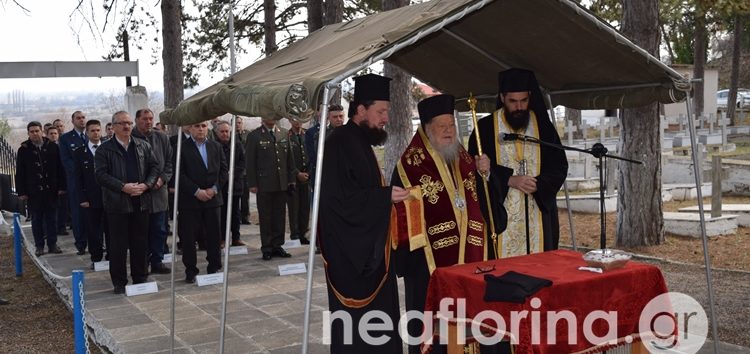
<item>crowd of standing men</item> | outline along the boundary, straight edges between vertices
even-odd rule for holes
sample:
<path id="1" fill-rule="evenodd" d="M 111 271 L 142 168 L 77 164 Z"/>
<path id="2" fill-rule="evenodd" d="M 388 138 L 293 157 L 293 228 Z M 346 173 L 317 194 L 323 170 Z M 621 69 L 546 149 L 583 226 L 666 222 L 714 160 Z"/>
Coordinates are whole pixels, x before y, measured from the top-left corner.
<path id="1" fill-rule="evenodd" d="M 64 131 L 64 122 L 59 119 L 45 125 L 35 121 L 27 125 L 28 140 L 23 142 L 18 150 L 16 188 L 19 198 L 25 202 L 32 225 L 36 256 L 64 252 L 57 244 L 57 236 L 68 235 L 68 227 L 72 229 L 77 255 L 90 254 L 91 269 L 96 262 L 107 260 L 115 294 L 123 294 L 129 281 L 126 262 L 130 254 L 130 277 L 133 284 L 146 282 L 149 274 L 166 274 L 173 271 L 161 261 L 168 252 L 167 241 L 174 202 L 177 136 L 168 137 L 162 126 L 154 121 L 154 112 L 146 108 L 136 111 L 134 119 L 125 110 L 114 113 L 110 122 L 89 119 L 79 110 L 71 115 L 72 130 Z M 261 233 L 262 259 L 292 256 L 283 249 L 287 209 L 289 214 L 290 238 L 308 244 L 311 185 L 318 137 L 316 124 L 308 132 L 294 121 L 290 130 L 279 127 L 274 120 L 263 120 L 261 126 L 252 131 L 243 129 L 243 119 L 236 117 L 235 167 L 233 176 L 228 175 L 231 147 L 231 123 L 218 119 L 183 127 L 178 206 L 178 254 L 182 254 L 186 283 L 193 283 L 198 273 L 196 251 L 206 250 L 207 274 L 222 271 L 221 255 L 228 223 L 232 246 L 246 246 L 240 238 L 240 224 L 250 224 L 249 193 L 256 193 Z M 339 105 L 329 112 L 332 127 L 342 125 L 342 110 Z M 228 194 L 230 177 L 233 185 L 231 201 Z M 232 215 L 227 219 L 227 209 L 231 202 Z"/>

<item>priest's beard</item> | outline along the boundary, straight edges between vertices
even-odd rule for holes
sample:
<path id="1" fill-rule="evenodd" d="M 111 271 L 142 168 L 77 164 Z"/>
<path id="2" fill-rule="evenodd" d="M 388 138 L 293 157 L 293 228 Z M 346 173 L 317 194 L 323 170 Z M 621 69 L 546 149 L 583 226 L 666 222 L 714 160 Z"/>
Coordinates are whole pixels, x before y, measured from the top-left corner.
<path id="1" fill-rule="evenodd" d="M 528 125 L 530 117 L 530 114 L 528 109 L 525 110 L 507 111 L 506 110 L 505 115 L 506 120 L 513 130 L 518 131 L 524 131 Z"/>
<path id="2" fill-rule="evenodd" d="M 359 127 L 363 130 L 367 138 L 370 145 L 373 146 L 380 146 L 384 144 L 387 139 L 387 132 L 383 129 L 376 127 L 370 127 L 367 120 L 364 120 L 359 123 Z"/>
<path id="3" fill-rule="evenodd" d="M 429 131 L 427 132 L 428 138 L 433 147 L 438 153 L 445 161 L 448 165 L 452 165 L 455 160 L 457 159 L 459 151 L 459 143 L 457 139 L 453 139 L 452 143 L 443 144 L 439 144 L 435 142 L 437 141 L 432 133 Z"/>

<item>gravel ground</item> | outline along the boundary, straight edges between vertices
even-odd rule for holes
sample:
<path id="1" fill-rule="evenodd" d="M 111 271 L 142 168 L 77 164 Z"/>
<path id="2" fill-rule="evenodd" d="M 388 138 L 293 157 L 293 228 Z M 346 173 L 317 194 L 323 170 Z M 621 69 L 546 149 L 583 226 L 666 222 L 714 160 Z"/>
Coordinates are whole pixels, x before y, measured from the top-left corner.
<path id="1" fill-rule="evenodd" d="M 53 288 L 46 280 L 28 255 L 24 254 L 23 261 L 23 267 L 24 273 L 22 277 L 15 277 L 15 262 L 13 256 L 13 241 L 11 236 L 0 235 L 0 297 L 12 302 L 8 305 L 0 306 L 0 353 L 74 353 L 73 317 L 71 313 Z M 101 353 L 91 341 L 91 353 Z"/>

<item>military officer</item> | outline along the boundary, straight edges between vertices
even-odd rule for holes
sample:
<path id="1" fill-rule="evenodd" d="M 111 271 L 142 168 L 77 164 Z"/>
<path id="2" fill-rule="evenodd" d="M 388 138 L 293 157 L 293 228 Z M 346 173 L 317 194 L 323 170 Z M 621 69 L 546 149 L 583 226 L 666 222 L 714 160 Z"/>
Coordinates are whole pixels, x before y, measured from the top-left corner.
<path id="1" fill-rule="evenodd" d="M 285 212 L 286 194 L 293 190 L 297 171 L 293 164 L 287 130 L 276 126 L 276 120 L 264 118 L 261 126 L 254 130 L 248 135 L 246 143 L 246 172 L 248 181 L 249 191 L 257 195 L 257 204 L 260 222 L 262 260 L 270 260 L 274 256 L 285 258 L 292 256 L 283 249 L 285 229 Z"/>
<path id="2" fill-rule="evenodd" d="M 291 149 L 294 168 L 296 171 L 296 187 L 293 193 L 288 194 L 287 201 L 290 230 L 290 239 L 300 239 L 301 244 L 309 244 L 309 240 L 305 236 L 308 230 L 309 221 L 310 205 L 309 197 L 310 193 L 308 158 L 305 149 L 305 129 L 302 128 L 300 122 L 295 120 L 290 120 L 291 124 L 291 128 L 288 135 Z"/>

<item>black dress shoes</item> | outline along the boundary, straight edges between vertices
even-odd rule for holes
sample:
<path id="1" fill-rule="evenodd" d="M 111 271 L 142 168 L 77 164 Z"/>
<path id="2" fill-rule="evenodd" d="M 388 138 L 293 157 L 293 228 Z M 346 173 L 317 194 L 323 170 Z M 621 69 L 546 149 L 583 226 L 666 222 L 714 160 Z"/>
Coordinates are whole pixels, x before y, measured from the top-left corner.
<path id="1" fill-rule="evenodd" d="M 263 260 L 267 261 L 272 259 L 272 253 L 270 252 L 263 252 L 262 257 Z"/>
<path id="2" fill-rule="evenodd" d="M 162 264 L 159 264 L 159 265 L 151 267 L 151 274 L 169 274 L 171 273 L 171 269 L 169 267 Z"/>
<path id="3" fill-rule="evenodd" d="M 277 248 L 276 248 L 272 251 L 272 255 L 284 258 L 288 258 L 293 256 L 292 255 L 285 251 L 283 248 L 279 247 Z"/>
<path id="4" fill-rule="evenodd" d="M 300 236 L 299 239 L 301 244 L 304 245 L 309 245 L 310 243 L 309 239 L 308 239 L 304 236 Z"/>
<path id="5" fill-rule="evenodd" d="M 114 289 L 114 294 L 125 294 L 125 286 L 115 286 Z"/>
<path id="6" fill-rule="evenodd" d="M 185 282 L 189 284 L 195 283 L 195 275 L 186 275 Z"/>
<path id="7" fill-rule="evenodd" d="M 61 249 L 57 246 L 54 246 L 49 248 L 49 253 L 58 254 L 59 254 L 63 253 Z"/>
<path id="8" fill-rule="evenodd" d="M 35 251 L 35 256 L 39 257 L 40 256 L 44 255 L 44 250 L 41 248 L 37 248 Z"/>
<path id="9" fill-rule="evenodd" d="M 85 249 L 78 249 L 77 253 L 75 254 L 80 255 L 85 255 L 86 251 L 85 253 Z"/>

